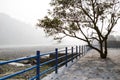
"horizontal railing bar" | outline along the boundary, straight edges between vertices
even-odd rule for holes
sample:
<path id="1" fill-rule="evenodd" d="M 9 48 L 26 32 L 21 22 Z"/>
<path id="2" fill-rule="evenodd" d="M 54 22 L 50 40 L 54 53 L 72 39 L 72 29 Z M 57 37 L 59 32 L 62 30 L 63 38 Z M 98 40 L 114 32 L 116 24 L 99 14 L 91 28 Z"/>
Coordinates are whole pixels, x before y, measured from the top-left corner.
<path id="1" fill-rule="evenodd" d="M 77 57 L 79 55 L 74 55 L 73 57 L 69 58 L 68 59 L 68 63 L 70 59 L 73 59 Z M 59 66 L 63 64 L 67 62 L 65 61 L 62 62 L 57 65 Z"/>
<path id="2" fill-rule="evenodd" d="M 64 49 L 60 50 L 57 51 L 59 52 L 64 52 L 66 50 Z M 77 48 L 72 48 L 75 49 Z M 70 50 L 72 49 L 67 49 Z"/>
<path id="3" fill-rule="evenodd" d="M 59 57 L 57 58 L 59 59 L 63 58 L 67 55 L 64 55 Z"/>
<path id="4" fill-rule="evenodd" d="M 68 52 L 67 56 L 70 56 L 71 55 L 72 56 L 71 52 L 70 54 Z M 75 55 L 77 54 L 72 54 Z"/>
<path id="5" fill-rule="evenodd" d="M 76 55 L 72 57 L 68 58 L 68 62 L 69 62 L 73 59 L 79 56 L 79 54 Z"/>
<path id="6" fill-rule="evenodd" d="M 34 80 L 38 77 L 37 76 L 33 76 L 33 77 L 28 80 Z"/>
<path id="7" fill-rule="evenodd" d="M 62 62 L 57 65 L 59 66 L 63 64 L 67 62 L 65 61 Z"/>
<path id="8" fill-rule="evenodd" d="M 32 57 L 28 57 L 20 58 L 12 60 L 4 61 L 0 62 L 0 65 L 8 64 L 9 63 L 16 62 L 24 60 L 27 60 L 32 58 L 36 58 L 36 56 L 30 56 Z"/>
<path id="9" fill-rule="evenodd" d="M 72 49 L 67 49 L 69 51 Z M 75 48 L 74 47 L 74 49 L 75 49 Z"/>
<path id="10" fill-rule="evenodd" d="M 28 68 L 24 70 L 19 71 L 13 74 L 11 74 L 7 76 L 1 77 L 0 80 L 4 80 L 15 76 L 26 72 L 35 68 L 36 68 L 36 64 L 35 66 L 33 66 L 30 68 Z"/>
<path id="11" fill-rule="evenodd" d="M 80 55 L 78 54 L 72 57 L 76 58 L 78 56 Z"/>
<path id="12" fill-rule="evenodd" d="M 73 59 L 77 57 L 75 56 L 77 55 L 73 56 Z"/>
<path id="13" fill-rule="evenodd" d="M 39 56 L 51 55 L 49 54 L 55 54 L 55 51 L 52 51 L 47 53 L 43 53 Z"/>
<path id="14" fill-rule="evenodd" d="M 52 66 L 54 67 L 50 67 L 50 68 L 45 70 L 40 73 L 40 75 L 42 75 L 48 72 L 53 69 L 55 69 L 56 66 Z"/>
<path id="15" fill-rule="evenodd" d="M 72 59 L 72 57 L 68 59 L 68 61 L 69 63 Z"/>
<path id="16" fill-rule="evenodd" d="M 64 52 L 66 50 L 60 50 L 57 52 Z"/>
<path id="17" fill-rule="evenodd" d="M 40 66 L 47 64 L 53 61 L 55 61 L 55 59 L 51 59 L 53 60 L 50 60 L 46 62 L 40 64 Z M 63 55 L 65 56 L 58 57 L 58 59 L 65 57 L 67 55 Z M 68 56 L 71 55 L 70 53 Z"/>
<path id="18" fill-rule="evenodd" d="M 40 65 L 35 64 L 37 65 L 31 67 L 24 70 L 19 71 L 12 74 L 10 74 L 6 76 L 1 77 L 0 80 L 4 80 L 18 75 L 26 72 L 31 70 L 35 68 L 37 69 L 38 68 L 45 67 L 43 65 L 49 64 L 50 63 L 54 61 L 61 60 L 57 62 L 60 62 L 55 64 L 57 64 L 57 67 L 61 67 L 59 66 L 64 65 L 66 64 L 66 66 L 68 62 L 73 61 L 73 59 L 77 58 L 80 54 L 83 54 L 83 53 L 80 53 L 81 50 L 81 48 L 78 48 L 78 46 L 75 47 L 71 47 L 71 49 L 66 47 L 65 49 L 61 48 L 63 49 L 58 50 L 58 54 L 57 59 L 55 58 L 53 58 L 44 62 L 39 64 Z M 41 60 L 36 57 L 40 57 L 45 56 L 52 54 L 54 54 L 56 57 L 56 51 L 52 51 L 50 52 L 44 53 L 40 53 L 40 55 L 37 55 L 28 57 L 24 57 L 12 60 L 5 61 L 1 61 L 0 64 L 1 65 L 8 64 L 9 63 L 16 62 L 24 60 L 35 59 L 39 59 L 37 61 Z M 51 71 L 55 71 L 56 67 L 56 65 L 52 66 L 54 67 L 48 67 L 50 68 L 46 69 L 43 71 L 37 70 L 39 71 L 41 71 L 37 73 L 36 76 L 34 76 L 28 80 L 34 80 L 39 79 L 37 78 L 42 76 L 40 75 L 43 75 Z M 89 50 L 91 50 L 85 46 L 84 49 L 84 54 L 85 53 Z M 63 53 L 63 55 L 61 56 L 58 55 L 61 53 Z M 66 59 L 61 61 L 62 58 L 64 58 Z M 79 52 L 79 53 L 78 54 L 78 50 L 80 50 Z"/>
<path id="19" fill-rule="evenodd" d="M 51 62 L 55 61 L 57 59 L 52 59 L 50 60 L 40 64 L 40 66 L 42 66 Z"/>

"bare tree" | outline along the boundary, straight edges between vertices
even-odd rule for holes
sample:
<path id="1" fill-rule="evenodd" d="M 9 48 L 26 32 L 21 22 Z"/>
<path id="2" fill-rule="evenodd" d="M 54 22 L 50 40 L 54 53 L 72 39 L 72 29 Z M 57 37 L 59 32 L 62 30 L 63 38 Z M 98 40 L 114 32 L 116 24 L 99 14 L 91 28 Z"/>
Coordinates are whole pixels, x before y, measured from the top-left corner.
<path id="1" fill-rule="evenodd" d="M 118 21 L 120 17 L 120 5 L 119 0 L 52 0 L 50 4 L 52 6 L 52 10 L 49 10 L 48 13 L 49 15 L 44 17 L 43 19 L 39 20 L 38 26 L 44 28 L 44 30 L 47 34 L 49 36 L 54 36 L 54 39 L 60 40 L 66 37 L 67 36 L 71 37 L 84 41 L 92 48 L 96 50 L 100 53 L 100 57 L 103 59 L 105 59 L 106 58 L 108 53 L 107 48 L 107 40 L 109 35 L 112 31 L 113 27 L 114 28 Z M 99 48 L 94 46 L 93 43 L 95 41 L 97 41 L 99 46 Z M 102 46 L 105 45 L 104 47 Z"/>

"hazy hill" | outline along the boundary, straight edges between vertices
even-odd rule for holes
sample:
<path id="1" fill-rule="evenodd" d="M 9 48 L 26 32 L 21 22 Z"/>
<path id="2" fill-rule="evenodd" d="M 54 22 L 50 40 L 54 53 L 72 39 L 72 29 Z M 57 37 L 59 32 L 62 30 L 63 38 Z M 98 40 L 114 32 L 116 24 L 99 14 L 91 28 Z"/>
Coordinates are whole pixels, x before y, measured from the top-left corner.
<path id="1" fill-rule="evenodd" d="M 7 46 L 5 47 L 14 46 L 18 45 L 16 46 L 31 45 L 56 45 L 56 44 L 55 40 L 54 42 L 52 38 L 45 37 L 45 34 L 43 30 L 41 29 L 36 28 L 35 26 L 31 26 L 31 25 L 25 23 L 11 17 L 5 14 L 1 13 L 0 14 L 0 47 Z M 68 37 L 64 39 L 63 40 L 61 44 L 66 45 L 81 45 L 85 44 L 85 43 L 79 40 L 74 39 L 72 38 L 68 38 Z"/>
<path id="2" fill-rule="evenodd" d="M 50 44 L 51 40 L 52 39 L 45 38 L 45 35 L 43 31 L 41 30 L 36 29 L 36 27 L 34 27 L 25 23 L 15 19 L 5 14 L 1 13 L 0 14 L 0 46 L 6 46 L 11 45 L 9 46 L 14 45 L 41 45 Z"/>

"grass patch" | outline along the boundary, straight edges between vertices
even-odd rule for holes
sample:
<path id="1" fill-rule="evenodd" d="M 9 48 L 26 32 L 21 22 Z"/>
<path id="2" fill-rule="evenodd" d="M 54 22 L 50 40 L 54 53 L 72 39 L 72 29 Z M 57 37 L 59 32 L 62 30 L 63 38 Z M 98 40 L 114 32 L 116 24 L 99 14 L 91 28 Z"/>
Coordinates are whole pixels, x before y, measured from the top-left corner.
<path id="1" fill-rule="evenodd" d="M 22 66 L 18 67 L 20 66 L 11 65 L 5 64 L 7 65 L 0 66 L 0 77 L 15 73 L 16 72 L 23 70 L 26 70 L 24 69 L 29 68 L 33 66 L 34 65 L 36 65 L 36 61 L 34 58 L 23 62 L 19 62 L 24 64 L 27 66 Z M 17 79 L 22 80 L 20 79 L 25 80 L 29 80 L 27 79 L 31 78 L 36 75 L 36 69 L 32 69 L 34 70 L 31 70 L 20 75 L 14 76 L 16 77 L 11 78 L 11 80 L 13 79 Z M 40 68 L 41 71 L 40 72 L 44 71 L 44 70 L 48 69 L 53 66 L 55 65 L 55 61 L 52 62 L 48 64 L 44 65 L 41 67 Z M 55 55 L 53 54 L 52 56 L 51 54 L 49 58 L 41 58 L 41 63 L 45 62 L 49 60 L 55 59 Z M 41 76 L 41 78 L 42 78 L 51 73 L 52 72 L 54 71 L 52 70 Z M 64 57 L 60 59 L 59 58 L 58 63 L 59 63 L 65 60 L 65 57 Z M 66 54 L 59 54 L 59 57 L 64 55 Z M 69 58 L 73 55 L 69 55 L 68 58 Z M 32 64 L 33 65 L 28 65 L 28 64 Z M 59 67 L 63 65 L 65 64 L 60 65 Z"/>
<path id="2" fill-rule="evenodd" d="M 24 70 L 24 69 L 32 67 L 32 66 L 29 65 L 25 66 L 17 67 L 19 66 L 7 65 L 2 65 L 4 66 L 0 66 L 0 77 L 6 76 L 7 75 L 12 74 L 18 71 Z M 30 78 L 31 78 L 36 75 L 36 68 L 34 69 L 24 73 L 11 78 L 10 79 L 10 80 L 14 79 L 18 79 L 27 80 Z M 49 65 L 45 65 L 39 69 L 41 69 L 41 72 L 49 68 L 50 67 L 52 66 Z M 40 77 L 43 78 L 45 75 L 46 77 L 46 74 Z M 8 80 L 9 80 L 9 79 L 8 78 Z"/>

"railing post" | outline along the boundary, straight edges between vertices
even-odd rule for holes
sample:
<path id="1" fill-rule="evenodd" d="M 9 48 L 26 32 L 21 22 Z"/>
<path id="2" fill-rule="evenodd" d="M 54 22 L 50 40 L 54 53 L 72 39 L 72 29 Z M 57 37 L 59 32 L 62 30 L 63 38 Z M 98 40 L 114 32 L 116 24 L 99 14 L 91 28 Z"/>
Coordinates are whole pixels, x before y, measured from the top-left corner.
<path id="1" fill-rule="evenodd" d="M 80 47 L 79 45 L 79 47 L 79 58 L 81 53 L 80 50 L 81 52 Z"/>
<path id="2" fill-rule="evenodd" d="M 37 51 L 36 53 L 37 59 L 36 57 L 37 64 L 36 73 L 37 79 L 35 80 L 40 80 L 40 51 Z"/>
<path id="3" fill-rule="evenodd" d="M 84 44 L 83 46 L 83 57 L 84 55 Z"/>
<path id="4" fill-rule="evenodd" d="M 67 46 L 65 49 L 66 58 L 65 56 L 66 60 L 65 58 L 66 62 L 66 64 L 65 64 L 67 68 L 68 56 Z"/>
<path id="5" fill-rule="evenodd" d="M 83 47 L 83 52 L 85 56 L 85 44 Z"/>
<path id="6" fill-rule="evenodd" d="M 78 46 L 76 46 L 76 60 L 78 56 Z"/>
<path id="7" fill-rule="evenodd" d="M 88 46 L 86 44 L 86 50 L 88 53 Z"/>
<path id="8" fill-rule="evenodd" d="M 86 44 L 85 46 L 85 55 L 86 53 Z"/>
<path id="9" fill-rule="evenodd" d="M 83 55 L 83 44 L 82 46 L 82 57 Z"/>
<path id="10" fill-rule="evenodd" d="M 56 48 L 55 50 L 56 58 L 55 56 L 56 61 L 55 70 L 56 75 L 58 72 L 58 48 Z"/>
<path id="11" fill-rule="evenodd" d="M 74 57 L 73 52 L 73 47 L 71 48 L 72 52 L 71 50 L 72 56 L 72 63 L 73 61 L 73 55 Z"/>
<path id="12" fill-rule="evenodd" d="M 86 45 L 84 46 L 84 50 L 85 52 L 84 52 L 86 55 Z"/>

